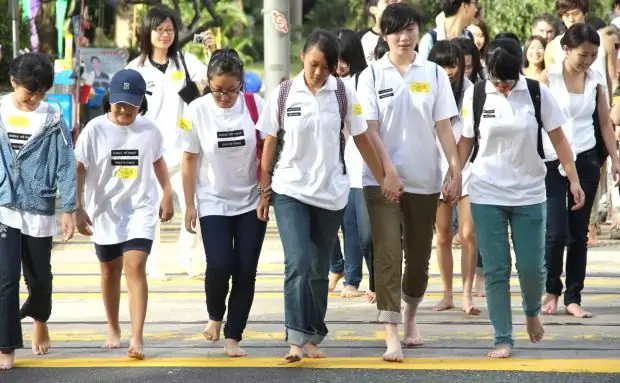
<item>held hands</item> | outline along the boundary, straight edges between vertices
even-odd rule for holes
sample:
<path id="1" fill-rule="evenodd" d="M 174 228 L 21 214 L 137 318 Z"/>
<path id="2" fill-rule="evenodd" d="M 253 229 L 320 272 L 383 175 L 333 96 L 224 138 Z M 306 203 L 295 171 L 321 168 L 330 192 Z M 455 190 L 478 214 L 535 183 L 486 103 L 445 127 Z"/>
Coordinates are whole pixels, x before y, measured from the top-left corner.
<path id="1" fill-rule="evenodd" d="M 61 221 L 63 233 L 63 239 L 65 242 L 68 241 L 73 238 L 76 226 L 75 223 L 74 218 L 72 213 L 64 213 L 62 216 Z"/>
<path id="2" fill-rule="evenodd" d="M 460 171 L 456 171 L 450 170 L 446 176 L 442 186 L 442 194 L 445 201 L 451 204 L 457 203 L 461 196 L 462 192 L 462 175 Z"/>
<path id="3" fill-rule="evenodd" d="M 573 197 L 575 203 L 574 204 L 571 208 L 572 212 L 580 209 L 584 206 L 585 200 L 585 194 L 581 187 L 580 183 L 579 182 L 575 182 L 570 184 L 570 191 Z"/>
<path id="4" fill-rule="evenodd" d="M 92 227 L 92 223 L 88 215 L 84 209 L 80 207 L 77 209 L 75 214 L 76 220 L 77 231 L 81 234 L 87 236 L 91 236 L 93 233 L 91 227 Z"/>
<path id="5" fill-rule="evenodd" d="M 168 190 L 164 190 L 163 197 L 160 204 L 159 217 L 162 223 L 168 222 L 172 219 L 174 214 L 173 201 L 172 192 Z"/>
<path id="6" fill-rule="evenodd" d="M 611 174 L 613 182 L 614 182 L 614 186 L 619 186 L 620 184 L 620 160 L 615 160 L 617 161 L 612 162 L 611 170 Z"/>
<path id="7" fill-rule="evenodd" d="M 196 234 L 196 230 L 198 215 L 195 206 L 187 206 L 186 208 L 185 219 L 185 227 L 186 231 L 192 234 Z"/>
<path id="8" fill-rule="evenodd" d="M 382 193 L 385 199 L 391 202 L 398 203 L 400 202 L 400 197 L 402 194 L 404 187 L 396 171 L 387 171 L 385 177 L 381 183 L 381 187 Z"/>

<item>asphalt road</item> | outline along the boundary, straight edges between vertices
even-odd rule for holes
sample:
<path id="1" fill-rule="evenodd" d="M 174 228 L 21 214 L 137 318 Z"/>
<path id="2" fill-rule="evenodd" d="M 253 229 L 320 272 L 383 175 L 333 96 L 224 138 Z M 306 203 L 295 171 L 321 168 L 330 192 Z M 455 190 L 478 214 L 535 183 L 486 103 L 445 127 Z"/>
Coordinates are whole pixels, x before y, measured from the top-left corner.
<path id="1" fill-rule="evenodd" d="M 277 383 L 304 382 L 321 383 L 384 382 L 395 383 L 399 382 L 452 383 L 549 383 L 553 382 L 564 383 L 620 383 L 620 374 L 588 374 L 504 372 L 417 371 L 307 369 L 293 368 L 270 369 L 218 368 L 127 368 L 123 369 L 85 368 L 51 369 L 43 368 L 23 368 L 0 374 L 0 382 L 15 383 L 46 382 L 64 383 L 105 382 L 123 382 L 138 381 L 158 383 L 193 382 L 210 382 Z"/>

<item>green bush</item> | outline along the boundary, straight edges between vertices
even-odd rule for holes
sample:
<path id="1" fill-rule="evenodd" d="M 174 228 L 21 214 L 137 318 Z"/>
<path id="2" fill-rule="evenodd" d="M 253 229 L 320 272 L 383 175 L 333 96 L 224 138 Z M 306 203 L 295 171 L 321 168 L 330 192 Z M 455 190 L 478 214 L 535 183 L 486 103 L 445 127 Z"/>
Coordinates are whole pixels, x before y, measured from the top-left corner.
<path id="1" fill-rule="evenodd" d="M 9 66 L 13 56 L 12 33 L 12 25 L 11 14 L 7 10 L 9 10 L 9 0 L 0 0 L 0 9 L 6 10 L 0 13 L 0 44 L 2 44 L 2 54 L 3 58 L 0 62 L 0 92 L 10 89 L 9 74 Z M 30 34 L 28 28 L 28 22 L 25 18 L 20 24 L 20 49 L 30 48 Z"/>

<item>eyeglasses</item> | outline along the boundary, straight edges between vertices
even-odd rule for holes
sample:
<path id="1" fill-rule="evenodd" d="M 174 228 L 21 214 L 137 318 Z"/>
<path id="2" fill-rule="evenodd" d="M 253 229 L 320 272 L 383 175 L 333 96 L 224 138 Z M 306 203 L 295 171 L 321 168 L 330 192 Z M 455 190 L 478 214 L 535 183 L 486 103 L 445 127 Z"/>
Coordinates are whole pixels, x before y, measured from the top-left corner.
<path id="1" fill-rule="evenodd" d="M 162 35 L 165 33 L 171 36 L 175 34 L 175 30 L 173 29 L 165 29 L 157 28 L 153 30 L 156 33 L 161 36 Z"/>
<path id="2" fill-rule="evenodd" d="M 238 87 L 238 88 L 226 91 L 211 91 L 211 94 L 215 97 L 220 98 L 226 96 L 233 96 L 239 94 L 241 89 L 241 86 Z"/>
<path id="3" fill-rule="evenodd" d="M 489 76 L 488 79 L 493 85 L 497 87 L 500 86 L 506 86 L 512 89 L 516 84 L 517 82 L 517 80 L 502 80 L 493 78 Z"/>

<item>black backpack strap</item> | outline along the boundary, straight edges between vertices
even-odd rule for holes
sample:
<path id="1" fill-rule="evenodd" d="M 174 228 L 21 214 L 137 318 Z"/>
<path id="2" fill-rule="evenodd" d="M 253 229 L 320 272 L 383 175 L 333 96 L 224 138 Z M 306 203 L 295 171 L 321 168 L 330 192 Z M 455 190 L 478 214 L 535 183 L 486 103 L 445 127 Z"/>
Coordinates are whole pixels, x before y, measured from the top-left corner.
<path id="1" fill-rule="evenodd" d="M 595 106 L 592 118 L 595 136 L 596 144 L 595 146 L 600 165 L 601 166 L 604 164 L 609 154 L 605 144 L 604 139 L 602 135 L 602 127 L 598 112 L 599 90 L 599 85 L 597 84 L 595 95 Z"/>
<path id="2" fill-rule="evenodd" d="M 438 38 L 437 31 L 433 29 L 432 29 L 428 32 L 431 37 L 432 45 L 432 46 L 436 45 Z"/>
<path id="3" fill-rule="evenodd" d="M 361 72 L 359 72 L 354 75 L 355 77 L 355 88 L 357 91 L 358 86 L 359 78 L 361 74 Z"/>
<path id="4" fill-rule="evenodd" d="M 473 124 L 474 136 L 473 151 L 469 162 L 474 162 L 478 152 L 479 146 L 479 137 L 480 133 L 479 129 L 480 121 L 483 111 L 484 106 L 486 99 L 486 81 L 480 81 L 474 85 L 472 110 L 473 114 Z"/>
<path id="5" fill-rule="evenodd" d="M 526 78 L 527 85 L 530 96 L 534 107 L 535 117 L 538 125 L 537 144 L 537 150 L 539 155 L 543 160 L 545 157 L 543 143 L 543 137 L 542 133 L 544 128 L 541 115 L 541 95 L 540 84 L 538 81 Z"/>

